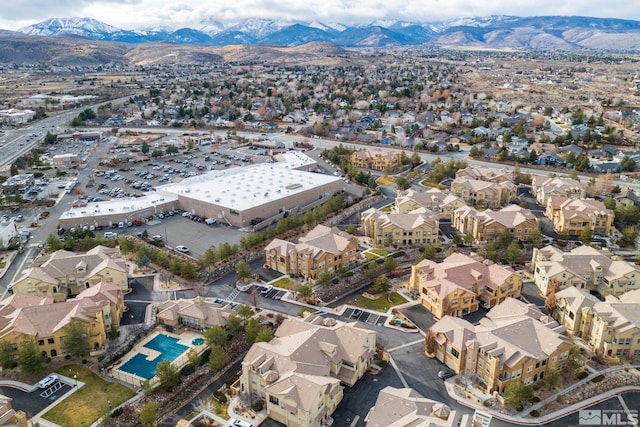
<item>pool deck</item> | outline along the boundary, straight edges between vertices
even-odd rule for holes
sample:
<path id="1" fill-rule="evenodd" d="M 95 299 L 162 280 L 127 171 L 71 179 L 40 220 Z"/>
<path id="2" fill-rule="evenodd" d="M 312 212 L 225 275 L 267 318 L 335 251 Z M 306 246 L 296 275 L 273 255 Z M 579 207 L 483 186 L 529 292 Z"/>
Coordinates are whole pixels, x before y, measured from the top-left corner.
<path id="1" fill-rule="evenodd" d="M 192 344 L 193 339 L 203 338 L 202 334 L 192 331 L 184 331 L 179 334 L 170 333 L 158 328 L 137 344 L 123 358 L 111 365 L 108 371 L 110 376 L 135 386 L 140 387 L 147 379 L 129 372 L 120 369 L 122 366 L 138 354 L 144 355 L 148 361 L 152 361 L 161 356 L 161 352 L 145 347 L 145 345 L 159 335 L 164 335 L 178 339 L 178 343 L 190 349 L 194 348 L 199 354 L 204 351 L 206 344 L 196 345 Z M 189 362 L 186 356 L 187 350 L 179 356 L 172 362 L 180 369 Z M 153 378 L 149 381 L 153 382 Z"/>

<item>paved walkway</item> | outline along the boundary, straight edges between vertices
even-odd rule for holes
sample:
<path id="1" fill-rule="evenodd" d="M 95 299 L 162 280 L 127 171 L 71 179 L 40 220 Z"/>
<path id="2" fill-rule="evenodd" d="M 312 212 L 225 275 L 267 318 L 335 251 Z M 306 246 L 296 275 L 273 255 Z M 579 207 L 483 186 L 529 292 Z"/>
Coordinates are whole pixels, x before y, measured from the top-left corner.
<path id="1" fill-rule="evenodd" d="M 465 406 L 490 415 L 493 417 L 509 423 L 520 425 L 544 425 L 609 399 L 624 392 L 640 391 L 640 386 L 633 385 L 618 387 L 550 413 L 535 418 L 527 416 L 531 411 L 537 410 L 552 402 L 557 401 L 559 397 L 590 383 L 596 376 L 627 369 L 639 369 L 640 365 L 627 365 L 613 367 L 592 373 L 587 377 L 535 404 L 516 414 L 510 414 L 485 406 L 481 403 L 492 396 L 477 393 L 475 386 L 470 386 L 467 390 L 475 393 L 475 400 L 471 400 L 457 393 L 463 388 L 455 383 L 457 376 L 445 381 L 445 387 L 450 398 Z"/>

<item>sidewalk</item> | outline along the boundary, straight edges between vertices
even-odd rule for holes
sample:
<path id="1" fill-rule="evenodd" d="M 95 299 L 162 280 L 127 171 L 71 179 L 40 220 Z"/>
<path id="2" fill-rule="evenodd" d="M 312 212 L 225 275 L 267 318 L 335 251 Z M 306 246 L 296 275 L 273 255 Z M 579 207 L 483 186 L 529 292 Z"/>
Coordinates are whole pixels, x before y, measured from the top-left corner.
<path id="1" fill-rule="evenodd" d="M 640 368 L 639 364 L 613 367 L 593 373 L 587 377 L 535 404 L 516 414 L 510 414 L 500 410 L 484 406 L 482 402 L 493 397 L 478 392 L 474 386 L 467 387 L 467 391 L 475 395 L 475 401 L 458 394 L 465 388 L 455 383 L 456 377 L 445 381 L 445 388 L 450 398 L 467 407 L 479 411 L 506 422 L 519 425 L 543 425 L 564 417 L 616 396 L 623 392 L 640 391 L 640 386 L 628 385 L 614 388 L 555 411 L 536 418 L 528 415 L 531 411 L 539 409 L 552 402 L 558 401 L 559 397 L 590 383 L 592 379 L 599 375 L 622 370 Z"/>

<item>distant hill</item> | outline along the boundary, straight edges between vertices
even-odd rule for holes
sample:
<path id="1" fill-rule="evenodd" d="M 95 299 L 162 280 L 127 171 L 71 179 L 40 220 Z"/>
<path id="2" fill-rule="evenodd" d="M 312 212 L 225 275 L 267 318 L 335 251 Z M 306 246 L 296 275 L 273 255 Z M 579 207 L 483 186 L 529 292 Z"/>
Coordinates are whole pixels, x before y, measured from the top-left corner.
<path id="1" fill-rule="evenodd" d="M 20 33 L 37 36 L 73 35 L 96 40 L 121 42 L 129 44 L 163 42 L 220 46 L 236 44 L 280 46 L 296 46 L 315 41 L 326 42 L 348 48 L 371 47 L 415 46 L 459 48 L 479 48 L 494 49 L 498 48 L 556 50 L 588 49 L 630 51 L 640 51 L 640 21 L 572 16 L 553 16 L 521 17 L 500 15 L 487 17 L 458 19 L 442 22 L 431 22 L 378 21 L 367 25 L 349 26 L 336 23 L 324 23 L 282 22 L 264 19 L 250 19 L 239 22 L 220 22 L 210 18 L 202 19 L 200 28 L 122 30 L 91 18 L 52 18 L 18 30 Z"/>

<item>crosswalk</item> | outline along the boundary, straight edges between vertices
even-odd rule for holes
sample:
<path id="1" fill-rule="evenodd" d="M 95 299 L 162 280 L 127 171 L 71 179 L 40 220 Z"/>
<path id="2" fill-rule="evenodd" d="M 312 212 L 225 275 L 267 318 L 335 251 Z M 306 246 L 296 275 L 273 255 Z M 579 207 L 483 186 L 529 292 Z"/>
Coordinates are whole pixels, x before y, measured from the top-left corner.
<path id="1" fill-rule="evenodd" d="M 240 291 L 238 289 L 234 289 L 230 295 L 228 296 L 227 300 L 230 301 L 234 301 L 236 297 L 240 294 Z"/>

